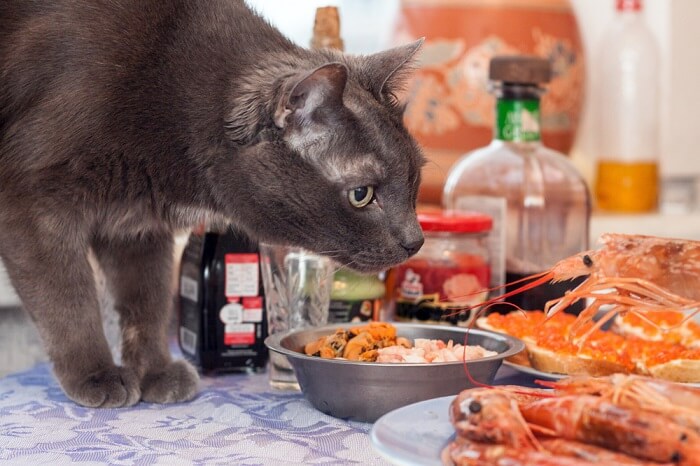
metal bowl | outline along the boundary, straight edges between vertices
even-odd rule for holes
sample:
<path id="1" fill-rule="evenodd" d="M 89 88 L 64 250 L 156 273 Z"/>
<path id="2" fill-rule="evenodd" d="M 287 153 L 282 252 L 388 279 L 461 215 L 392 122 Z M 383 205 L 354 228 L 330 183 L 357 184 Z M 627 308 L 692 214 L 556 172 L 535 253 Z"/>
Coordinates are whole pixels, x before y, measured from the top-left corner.
<path id="1" fill-rule="evenodd" d="M 384 414 L 400 407 L 432 398 L 457 394 L 462 390 L 473 386 L 465 374 L 463 362 L 429 363 L 384 363 L 351 361 L 340 359 L 325 359 L 303 354 L 305 344 L 334 333 L 337 328 L 350 328 L 361 324 L 337 324 L 310 328 L 275 334 L 266 338 L 265 343 L 271 351 L 286 356 L 294 370 L 299 386 L 306 397 L 315 408 L 333 417 L 366 422 L 373 422 Z M 522 351 L 525 346 L 519 339 L 506 335 L 483 330 L 469 329 L 467 345 L 480 345 L 488 350 L 497 351 L 498 355 L 466 362 L 472 379 L 482 383 L 491 384 L 504 359 Z M 397 335 L 410 339 L 423 338 L 463 343 L 467 329 L 458 327 L 401 323 L 391 323 L 397 327 Z"/>

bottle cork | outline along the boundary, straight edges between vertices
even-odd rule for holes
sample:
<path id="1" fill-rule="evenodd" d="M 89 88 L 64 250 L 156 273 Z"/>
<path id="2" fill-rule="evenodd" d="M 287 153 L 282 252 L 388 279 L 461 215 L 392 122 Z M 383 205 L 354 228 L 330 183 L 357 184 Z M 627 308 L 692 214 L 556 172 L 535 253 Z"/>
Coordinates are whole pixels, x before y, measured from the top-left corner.
<path id="1" fill-rule="evenodd" d="M 340 21 L 338 7 L 328 6 L 317 8 L 315 18 L 311 48 L 316 49 L 329 48 L 343 51 L 344 45 L 340 35 Z"/>

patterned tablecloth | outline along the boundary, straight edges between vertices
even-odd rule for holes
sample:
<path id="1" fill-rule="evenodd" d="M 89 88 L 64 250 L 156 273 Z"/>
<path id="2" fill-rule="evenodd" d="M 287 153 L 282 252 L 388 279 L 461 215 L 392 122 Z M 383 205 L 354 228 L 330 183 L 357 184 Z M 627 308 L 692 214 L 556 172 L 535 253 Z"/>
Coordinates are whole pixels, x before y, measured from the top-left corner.
<path id="1" fill-rule="evenodd" d="M 89 409 L 77 405 L 66 398 L 52 374 L 50 364 L 41 364 L 29 370 L 0 379 L 0 462 L 8 464 L 161 464 L 165 465 L 196 464 L 256 465 L 339 464 L 387 465 L 371 447 L 369 434 L 372 424 L 340 420 L 323 414 L 313 408 L 300 393 L 275 391 L 269 387 L 266 374 L 238 374 L 203 378 L 199 394 L 192 402 L 170 405 L 141 403 L 131 408 L 113 409 Z M 518 383 L 520 376 L 507 367 L 502 367 L 498 377 L 500 383 Z"/>

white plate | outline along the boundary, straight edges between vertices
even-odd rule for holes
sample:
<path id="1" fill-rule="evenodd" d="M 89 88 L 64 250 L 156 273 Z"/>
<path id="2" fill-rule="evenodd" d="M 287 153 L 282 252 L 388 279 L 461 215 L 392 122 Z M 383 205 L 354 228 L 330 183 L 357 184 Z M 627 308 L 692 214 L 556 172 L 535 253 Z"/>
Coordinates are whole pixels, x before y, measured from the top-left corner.
<path id="1" fill-rule="evenodd" d="M 383 457 L 394 464 L 404 466 L 442 466 L 440 455 L 443 449 L 453 438 L 455 431 L 449 420 L 449 405 L 455 396 L 446 396 L 416 403 L 391 411 L 378 419 L 373 426 L 371 432 L 371 442 L 376 451 Z"/>
<path id="2" fill-rule="evenodd" d="M 522 373 L 527 374 L 534 377 L 547 380 L 558 380 L 566 377 L 565 375 L 540 371 L 530 366 L 526 366 L 518 364 L 505 360 L 504 359 L 503 364 L 512 368 Z"/>

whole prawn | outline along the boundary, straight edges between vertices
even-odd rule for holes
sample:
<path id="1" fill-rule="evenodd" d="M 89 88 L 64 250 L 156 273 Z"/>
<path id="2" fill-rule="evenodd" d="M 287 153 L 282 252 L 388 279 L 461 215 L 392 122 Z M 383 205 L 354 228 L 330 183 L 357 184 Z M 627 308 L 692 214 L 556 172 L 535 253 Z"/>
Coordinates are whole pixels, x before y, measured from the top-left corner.
<path id="1" fill-rule="evenodd" d="M 553 388 L 557 394 L 586 394 L 599 396 L 625 408 L 636 409 L 662 414 L 671 419 L 677 424 L 690 428 L 700 435 L 700 392 L 697 388 L 671 382 L 635 375 L 614 374 L 604 377 L 573 376 L 559 381 L 550 382 L 540 381 L 541 385 Z"/>
<path id="2" fill-rule="evenodd" d="M 616 312 L 633 312 L 652 325 L 657 325 L 643 315 L 647 312 L 673 310 L 687 311 L 686 321 L 700 310 L 700 241 L 661 238 L 649 236 L 608 233 L 600 236 L 600 248 L 583 252 L 560 261 L 549 270 L 520 280 L 527 283 L 517 288 L 479 304 L 483 310 L 507 297 L 518 294 L 545 283 L 564 281 L 583 276 L 588 276 L 581 284 L 561 297 L 548 301 L 544 310 L 549 317 L 578 301 L 587 299 L 591 302 L 580 314 L 579 322 L 571 329 L 574 335 L 585 324 L 591 321 L 603 306 L 612 305 L 609 311 L 593 326 L 589 326 L 579 340 L 583 341 L 612 318 Z"/>
<path id="3" fill-rule="evenodd" d="M 589 394 L 561 394 L 557 396 L 542 396 L 542 390 L 533 390 L 529 396 L 521 386 L 515 395 L 508 386 L 490 389 L 480 388 L 465 390 L 456 397 L 451 406 L 450 417 L 461 441 L 453 443 L 444 454 L 449 454 L 454 464 L 590 464 L 594 462 L 606 464 L 648 464 L 652 462 L 670 462 L 689 465 L 700 463 L 700 436 L 693 430 L 675 423 L 662 413 L 625 408 L 606 398 Z M 471 461 L 477 458 L 484 461 Z"/>

